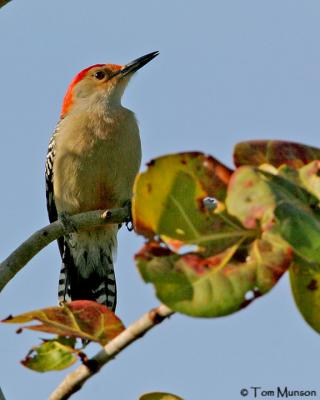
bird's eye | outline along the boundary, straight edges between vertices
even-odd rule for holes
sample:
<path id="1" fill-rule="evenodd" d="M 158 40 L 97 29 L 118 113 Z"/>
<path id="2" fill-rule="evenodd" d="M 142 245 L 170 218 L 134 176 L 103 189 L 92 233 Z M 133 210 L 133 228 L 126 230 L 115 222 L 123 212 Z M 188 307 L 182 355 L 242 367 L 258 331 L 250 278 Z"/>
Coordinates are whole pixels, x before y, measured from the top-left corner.
<path id="1" fill-rule="evenodd" d="M 104 71 L 98 71 L 94 73 L 94 77 L 99 80 L 101 80 L 105 78 L 106 74 Z"/>

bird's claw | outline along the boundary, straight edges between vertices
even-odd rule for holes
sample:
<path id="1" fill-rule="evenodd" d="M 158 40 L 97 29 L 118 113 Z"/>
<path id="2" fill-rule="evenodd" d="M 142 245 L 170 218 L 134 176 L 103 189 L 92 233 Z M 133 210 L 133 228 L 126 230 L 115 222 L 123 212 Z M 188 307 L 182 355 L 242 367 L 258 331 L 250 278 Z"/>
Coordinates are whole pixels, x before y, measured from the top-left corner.
<path id="1" fill-rule="evenodd" d="M 133 231 L 134 228 L 132 220 L 128 221 L 125 222 L 126 227 L 129 232 Z"/>
<path id="2" fill-rule="evenodd" d="M 132 214 L 131 209 L 132 211 L 132 205 L 131 200 L 127 200 L 124 204 L 123 207 L 126 207 L 128 210 L 128 216 L 125 220 L 124 222 L 128 231 L 131 232 L 134 228 L 132 218 Z"/>

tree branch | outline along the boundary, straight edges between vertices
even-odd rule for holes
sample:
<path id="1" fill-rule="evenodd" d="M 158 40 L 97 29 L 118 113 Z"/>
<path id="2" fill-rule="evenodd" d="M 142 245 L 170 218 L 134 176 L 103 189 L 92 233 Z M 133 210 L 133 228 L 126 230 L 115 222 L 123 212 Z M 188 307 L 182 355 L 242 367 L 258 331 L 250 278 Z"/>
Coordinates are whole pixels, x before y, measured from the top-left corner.
<path id="1" fill-rule="evenodd" d="M 114 358 L 119 353 L 129 345 L 138 339 L 155 326 L 174 313 L 174 312 L 162 303 L 161 305 L 145 314 L 139 319 L 132 324 L 125 330 L 110 342 L 100 351 L 84 365 L 79 366 L 76 370 L 69 374 L 55 390 L 48 399 L 51 400 L 64 400 L 69 398 L 74 393 L 79 390 L 86 381 L 95 374 L 106 364 Z"/>
<path id="2" fill-rule="evenodd" d="M 0 0 L 0 9 L 2 7 L 11 1 L 12 0 Z M 1 400 L 1 396 L 0 399 Z"/>
<path id="3" fill-rule="evenodd" d="M 5 400 L 5 398 L 3 393 L 0 387 L 0 400 Z"/>
<path id="4" fill-rule="evenodd" d="M 39 252 L 50 243 L 63 235 L 76 231 L 80 231 L 97 226 L 100 226 L 106 224 L 117 224 L 125 222 L 130 213 L 128 207 L 115 209 L 91 211 L 84 213 L 74 215 L 69 217 L 70 223 L 65 227 L 60 220 L 54 222 L 39 230 L 32 235 L 24 242 L 0 264 L 0 292 L 13 277 Z"/>

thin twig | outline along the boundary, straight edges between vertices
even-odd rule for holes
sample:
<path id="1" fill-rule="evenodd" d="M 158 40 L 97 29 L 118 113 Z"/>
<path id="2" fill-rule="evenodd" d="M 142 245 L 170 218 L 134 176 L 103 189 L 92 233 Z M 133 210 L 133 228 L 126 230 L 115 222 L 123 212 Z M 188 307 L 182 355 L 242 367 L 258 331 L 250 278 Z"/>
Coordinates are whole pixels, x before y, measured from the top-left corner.
<path id="1" fill-rule="evenodd" d="M 0 400 L 5 400 L 5 397 L 0 387 Z"/>
<path id="2" fill-rule="evenodd" d="M 74 393 L 79 390 L 86 381 L 95 374 L 106 364 L 110 361 L 115 358 L 115 356 L 133 342 L 140 338 L 147 332 L 155 326 L 174 313 L 174 312 L 162 303 L 161 305 L 145 314 L 131 325 L 119 335 L 111 341 L 100 351 L 84 365 L 79 366 L 77 369 L 68 375 L 66 377 L 50 396 L 48 400 L 64 400 L 69 398 Z"/>
<path id="3" fill-rule="evenodd" d="M 12 0 L 0 0 L 0 9 L 2 7 L 11 1 Z M 0 399 L 1 400 L 1 396 Z"/>
<path id="4" fill-rule="evenodd" d="M 100 226 L 106 224 L 118 224 L 126 221 L 129 215 L 129 211 L 128 207 L 115 209 L 91 211 L 84 213 L 74 215 L 69 217 L 71 223 L 65 226 L 59 220 L 39 230 L 33 234 L 24 242 L 0 264 L 0 292 L 13 277 L 39 252 L 50 243 L 63 235 L 76 231 L 80 231 L 97 226 Z"/>

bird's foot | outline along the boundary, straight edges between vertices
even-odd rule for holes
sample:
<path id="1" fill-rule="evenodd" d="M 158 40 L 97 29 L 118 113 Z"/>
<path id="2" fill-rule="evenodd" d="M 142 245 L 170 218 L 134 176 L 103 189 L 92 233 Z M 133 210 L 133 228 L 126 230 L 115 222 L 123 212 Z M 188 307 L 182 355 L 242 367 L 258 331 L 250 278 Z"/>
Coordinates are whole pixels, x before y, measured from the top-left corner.
<path id="1" fill-rule="evenodd" d="M 134 228 L 132 220 L 125 222 L 126 227 L 129 232 L 133 231 Z"/>
<path id="2" fill-rule="evenodd" d="M 124 222 L 126 226 L 127 230 L 131 232 L 134 228 L 132 218 L 132 214 L 131 209 L 132 211 L 132 205 L 131 200 L 127 200 L 124 204 L 123 207 L 127 208 L 128 210 L 128 216 L 125 220 Z"/>

